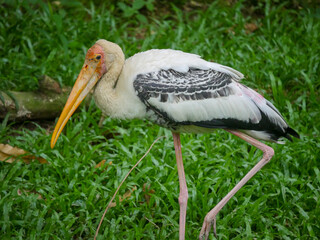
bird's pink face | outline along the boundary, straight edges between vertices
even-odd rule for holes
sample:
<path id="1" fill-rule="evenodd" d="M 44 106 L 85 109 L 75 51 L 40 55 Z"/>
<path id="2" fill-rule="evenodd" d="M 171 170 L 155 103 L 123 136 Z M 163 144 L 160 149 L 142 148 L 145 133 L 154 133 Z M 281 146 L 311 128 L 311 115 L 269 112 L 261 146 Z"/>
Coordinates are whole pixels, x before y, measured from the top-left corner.
<path id="1" fill-rule="evenodd" d="M 86 55 L 84 64 L 75 83 L 67 101 L 56 125 L 51 139 L 51 148 L 53 148 L 58 138 L 67 122 L 77 108 L 86 96 L 96 84 L 101 77 L 105 74 L 107 70 L 105 62 L 105 55 L 103 49 L 99 44 L 94 44 L 88 51 Z"/>

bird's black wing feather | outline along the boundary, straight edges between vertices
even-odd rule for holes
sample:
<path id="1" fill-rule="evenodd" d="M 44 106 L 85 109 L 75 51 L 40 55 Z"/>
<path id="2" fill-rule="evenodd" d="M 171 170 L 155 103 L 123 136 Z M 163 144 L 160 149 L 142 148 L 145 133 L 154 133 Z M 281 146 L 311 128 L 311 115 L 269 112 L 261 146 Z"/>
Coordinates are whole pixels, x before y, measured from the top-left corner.
<path id="1" fill-rule="evenodd" d="M 212 69 L 205 70 L 193 68 L 190 68 L 188 72 L 181 72 L 171 69 L 137 75 L 133 83 L 135 89 L 139 97 L 143 102 L 147 101 L 152 97 L 159 97 L 161 102 L 173 101 L 177 102 L 181 100 L 197 100 L 220 97 L 229 95 L 231 90 L 227 87 L 232 81 L 232 77 L 228 74 L 216 71 Z M 172 94 L 172 98 L 168 97 Z"/>
<path id="2" fill-rule="evenodd" d="M 153 120 L 158 124 L 167 127 L 171 127 L 178 124 L 184 124 L 182 123 L 177 123 L 172 117 L 168 116 L 167 112 L 160 109 L 156 106 L 150 103 L 150 99 L 155 98 L 162 103 L 177 103 L 185 101 L 194 101 L 206 99 L 224 97 L 232 94 L 232 89 L 228 85 L 232 82 L 232 78 L 229 74 L 220 72 L 212 69 L 206 69 L 206 70 L 194 68 L 190 68 L 188 72 L 180 72 L 173 69 L 161 70 L 160 71 L 137 75 L 133 83 L 134 88 L 141 101 L 147 106 L 148 110 L 152 111 L 157 115 Z"/>

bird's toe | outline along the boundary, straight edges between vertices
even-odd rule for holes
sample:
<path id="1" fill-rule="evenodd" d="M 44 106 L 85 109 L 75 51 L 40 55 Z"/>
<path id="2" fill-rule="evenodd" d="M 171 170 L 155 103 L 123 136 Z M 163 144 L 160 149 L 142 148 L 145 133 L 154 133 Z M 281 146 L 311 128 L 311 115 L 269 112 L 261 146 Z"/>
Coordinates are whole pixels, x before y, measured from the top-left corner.
<path id="1" fill-rule="evenodd" d="M 214 217 L 209 219 L 207 215 L 204 220 L 202 228 L 199 235 L 199 240 L 204 240 L 202 239 L 208 240 L 209 238 L 210 231 L 212 226 L 213 226 L 213 229 L 215 237 L 217 238 L 216 229 L 216 219 L 214 215 Z"/>

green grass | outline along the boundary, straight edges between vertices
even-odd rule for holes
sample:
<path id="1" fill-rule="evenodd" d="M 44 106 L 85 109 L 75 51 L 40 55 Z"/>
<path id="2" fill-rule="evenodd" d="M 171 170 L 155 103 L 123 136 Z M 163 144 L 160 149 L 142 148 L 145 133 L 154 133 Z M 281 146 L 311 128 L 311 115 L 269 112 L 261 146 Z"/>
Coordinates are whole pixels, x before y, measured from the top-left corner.
<path id="1" fill-rule="evenodd" d="M 301 139 L 285 145 L 270 144 L 274 149 L 276 154 L 269 164 L 243 187 L 220 212 L 217 218 L 217 232 L 220 239 L 317 239 L 320 234 L 320 145 L 319 141 L 320 117 L 319 104 L 320 70 L 320 9 L 316 4 L 312 7 L 284 2 L 278 5 L 267 1 L 254 5 L 241 1 L 228 6 L 220 2 L 195 6 L 190 3 L 173 5 L 166 2 L 157 3 L 149 1 L 152 6 L 134 9 L 128 0 L 121 7 L 112 1 L 105 4 L 85 3 L 74 1 L 61 1 L 59 7 L 52 2 L 33 1 L 4 1 L 0 5 L 0 89 L 29 91 L 37 88 L 39 75 L 46 74 L 56 79 L 63 85 L 72 85 L 83 63 L 86 51 L 99 37 L 118 43 L 128 57 L 137 52 L 153 48 L 172 48 L 194 53 L 239 70 L 246 75 L 245 84 L 257 90 L 274 103 L 291 126 L 300 133 Z M 178 201 L 179 187 L 171 132 L 140 120 L 126 121 L 106 119 L 102 128 L 98 126 L 101 113 L 92 102 L 88 109 L 83 108 L 72 117 L 54 149 L 50 149 L 49 145 L 53 123 L 47 129 L 35 124 L 33 131 L 25 127 L 28 123 L 18 126 L 3 120 L 1 125 L 0 142 L 25 149 L 36 156 L 45 158 L 50 164 L 0 163 L 0 239 L 92 239 L 103 212 L 107 204 L 123 177 L 148 148 L 156 137 L 162 135 L 168 136 L 157 144 L 146 158 L 130 176 L 120 191 L 120 196 L 133 187 L 137 186 L 131 197 L 108 211 L 100 232 L 100 239 L 178 239 L 179 207 Z M 261 152 L 223 131 L 217 131 L 210 135 L 182 135 L 183 154 L 189 194 L 186 235 L 188 239 L 197 239 L 205 214 L 217 204 L 262 156 Z M 143 189 L 146 182 L 154 191 L 148 204 L 145 199 Z M 113 163 L 106 171 L 94 167 L 103 159 Z M 258 28 L 253 32 L 246 32 L 247 23 L 254 23 Z M 32 192 L 18 195 L 18 189 Z"/>

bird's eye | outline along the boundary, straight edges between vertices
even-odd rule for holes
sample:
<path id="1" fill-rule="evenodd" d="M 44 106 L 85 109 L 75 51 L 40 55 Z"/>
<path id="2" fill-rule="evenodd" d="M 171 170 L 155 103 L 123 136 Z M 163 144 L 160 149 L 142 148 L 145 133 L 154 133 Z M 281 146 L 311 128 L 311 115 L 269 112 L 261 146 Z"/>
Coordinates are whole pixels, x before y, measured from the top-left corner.
<path id="1" fill-rule="evenodd" d="M 96 56 L 96 60 L 100 60 L 101 59 L 101 55 L 97 55 L 99 56 Z"/>

